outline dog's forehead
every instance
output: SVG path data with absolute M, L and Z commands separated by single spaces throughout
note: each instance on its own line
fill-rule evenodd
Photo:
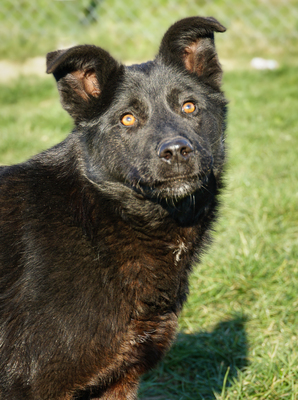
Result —
M 119 107 L 124 107 L 137 101 L 145 107 L 152 105 L 160 106 L 170 101 L 181 103 L 187 101 L 197 101 L 202 109 L 206 108 L 207 101 L 206 98 L 211 96 L 205 85 L 201 83 L 199 79 L 189 73 L 174 66 L 170 66 L 158 61 L 150 61 L 146 63 L 125 67 L 124 73 L 122 77 L 122 81 L 117 90 L 116 101 Z
M 184 74 L 173 67 L 165 65 L 156 61 L 150 61 L 146 63 L 126 67 L 123 84 L 124 90 L 134 93 L 138 91 L 152 96 L 159 95 L 168 94 L 171 90 L 179 88 L 182 90 L 189 90 L 197 89 L 197 83 L 188 74 Z

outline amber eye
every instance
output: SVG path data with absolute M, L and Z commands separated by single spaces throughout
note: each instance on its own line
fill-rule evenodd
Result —
M 124 115 L 121 119 L 121 123 L 125 126 L 130 126 L 134 125 L 135 121 L 136 123 L 136 118 L 131 114 L 128 114 Z
M 189 113 L 193 113 L 196 109 L 196 107 L 194 103 L 192 102 L 187 102 L 183 104 L 182 109 L 183 112 L 189 114 Z

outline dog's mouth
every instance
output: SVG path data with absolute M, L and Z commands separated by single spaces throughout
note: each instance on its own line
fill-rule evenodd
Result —
M 135 186 L 138 191 L 148 198 L 155 199 L 155 198 L 162 199 L 169 202 L 178 202 L 192 194 L 198 190 L 207 186 L 212 173 L 209 174 L 202 177 L 198 175 L 186 176 L 178 176 L 152 182 L 153 183 L 142 180 L 143 179 L 139 180 Z
M 182 225 L 190 225 L 195 222 L 198 218 L 210 204 L 214 199 L 217 189 L 216 180 L 212 171 L 211 173 L 202 177 L 198 176 L 198 175 L 190 177 L 176 177 L 153 183 L 155 184 L 150 185 L 140 182 L 134 188 L 137 193 L 141 194 L 146 198 L 160 205 L 176 220 Z

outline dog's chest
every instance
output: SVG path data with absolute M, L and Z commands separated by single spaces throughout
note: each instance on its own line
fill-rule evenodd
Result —
M 127 364 L 135 364 L 139 370 L 139 374 L 145 372 L 148 368 L 152 368 L 170 346 L 175 337 L 175 335 L 177 328 L 177 316 L 173 313 L 167 313 L 167 314 L 156 316 L 156 317 L 146 321 L 132 319 L 126 336 L 121 345 L 120 353 L 124 362 L 127 360 Z
M 115 235 L 113 238 L 113 250 L 110 255 L 110 259 L 113 263 L 117 272 L 117 285 L 126 299 L 127 304 L 133 305 L 132 314 L 132 318 L 140 319 L 147 319 L 154 315 L 171 311 L 179 312 L 187 291 L 187 278 L 191 262 L 193 261 L 194 249 L 194 239 L 192 230 L 183 235 L 171 232 L 170 234 L 164 233 L 164 236 L 159 232 L 158 237 L 136 234 L 132 231 L 120 236 L 124 229 L 118 231 L 118 241 L 115 242 Z M 144 342 L 148 336 L 146 333 L 140 333 L 141 337 L 134 339 L 137 342 Z M 112 240 L 106 237 L 110 250 Z

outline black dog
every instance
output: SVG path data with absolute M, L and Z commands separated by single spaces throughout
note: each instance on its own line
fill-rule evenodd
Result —
M 1 168 L 0 187 L 0 400 L 61 400 L 98 398 L 103 399 L 136 399 L 139 377 L 159 361 L 174 339 L 178 315 L 187 296 L 189 271 L 208 240 L 208 232 L 215 217 L 225 156 L 224 137 L 226 101 L 220 87 L 222 73 L 215 49 L 213 31 L 224 32 L 225 28 L 212 18 L 191 17 L 177 22 L 165 34 L 155 61 L 128 67 L 119 64 L 105 51 L 98 47 L 86 45 L 47 54 L 47 72 L 55 75 L 63 106 L 75 120 L 75 128 L 65 141 L 22 164 Z

